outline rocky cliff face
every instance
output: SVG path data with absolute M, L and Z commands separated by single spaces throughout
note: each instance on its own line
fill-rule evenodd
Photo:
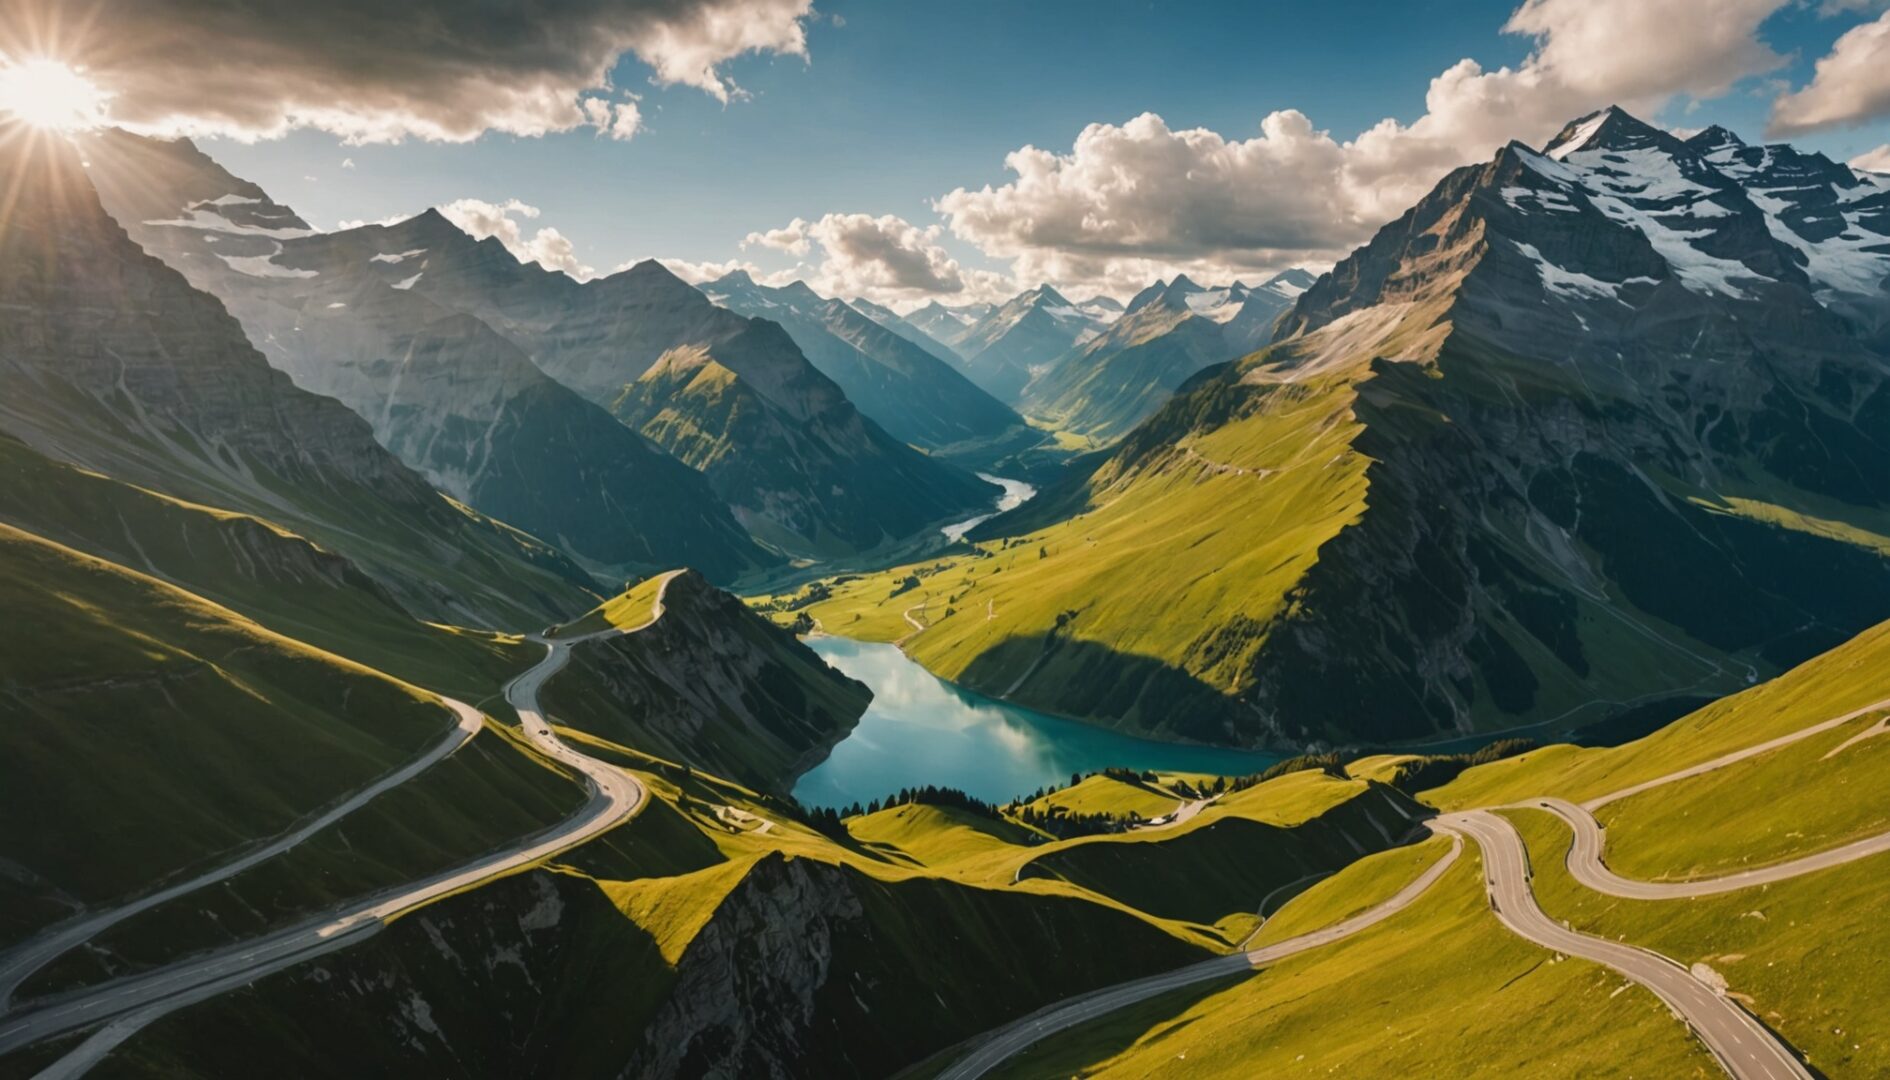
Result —
M 793 440 L 753 445 L 712 428 L 702 434 L 724 445 L 721 468 L 705 471 L 711 486 L 725 502 L 760 515 L 746 522 L 767 540 L 793 552 L 828 555 L 863 551 L 983 505 L 996 496 L 989 484 L 898 442 L 858 411 L 836 384 L 810 365 L 781 326 L 726 311 L 652 260 L 599 281 L 581 283 L 533 264 L 520 264 L 497 240 L 474 241 L 433 210 L 397 225 L 359 229 L 353 239 L 384 279 L 479 320 L 522 348 L 542 371 L 641 430 L 651 411 L 616 407 L 668 353 L 707 356 L 739 377 L 793 433 Z M 808 524 L 777 515 L 774 509 L 811 502 L 819 506 L 824 530 L 807 532 Z M 782 488 L 769 482 L 785 470 L 788 475 L 821 475 L 833 481 L 816 487 Z M 389 260 L 411 251 L 425 251 L 423 271 Z M 780 459 L 805 448 L 819 460 Z
M 379 441 L 444 492 L 564 548 L 612 578 L 687 562 L 724 581 L 771 560 L 751 542 L 700 476 L 645 444 L 601 409 L 546 377 L 517 346 L 474 317 L 443 307 L 383 272 L 423 275 L 429 262 L 425 249 L 386 254 L 364 242 L 360 229 L 322 235 L 184 142 L 160 142 L 109 131 L 86 141 L 91 169 L 107 206 L 144 246 L 225 302 L 265 357 L 303 388 L 335 397 L 370 422 Z
M 300 390 L 259 356 L 221 305 L 135 244 L 102 208 L 75 151 L 64 142 L 13 133 L 3 148 L 13 215 L 0 238 L 0 369 L 8 392 L 0 395 L 0 428 L 47 455 L 167 493 L 276 519 L 349 555 L 392 588 L 417 614 L 473 621 L 533 619 L 580 604 L 589 578 L 554 551 L 457 508 L 378 444 L 367 424 L 335 401 Z
M 863 685 L 838 673 L 793 637 L 691 572 L 670 581 L 662 620 L 636 634 L 588 643 L 577 648 L 570 669 L 547 687 L 547 705 L 565 722 L 644 751 L 738 781 L 757 790 L 786 792 L 800 772 L 815 765 L 854 725 L 872 697 Z
M 1235 395 L 1351 366 L 1362 429 L 1353 447 L 1371 459 L 1367 514 L 1328 545 L 1301 586 L 1300 613 L 1277 626 L 1251 671 L 1244 698 L 1281 730 L 1317 731 L 1293 718 L 1326 713 L 1333 733 L 1380 735 L 1498 725 L 1697 689 L 1723 690 L 1799 660 L 1875 621 L 1890 603 L 1890 565 L 1871 525 L 1890 502 L 1890 367 L 1812 274 L 1832 252 L 1805 257 L 1802 236 L 1715 164 L 1714 157 L 1613 109 L 1574 124 L 1542 153 L 1512 145 L 1487 165 L 1460 171 L 1311 290 L 1290 315 L 1287 344 L 1224 379 Z

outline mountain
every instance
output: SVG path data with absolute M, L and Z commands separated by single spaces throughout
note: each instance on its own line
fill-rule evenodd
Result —
M 329 235 L 327 242 L 393 286 L 477 319 L 522 349 L 541 370 L 643 433 L 664 450 L 696 466 L 747 529 L 786 550 L 804 554 L 845 554 L 873 549 L 988 503 L 996 495 L 988 483 L 902 444 L 858 411 L 836 384 L 811 366 L 780 325 L 725 310 L 653 260 L 603 279 L 585 283 L 515 258 L 497 239 L 474 240 L 434 210 L 391 226 L 368 226 Z M 744 432 L 777 432 L 782 438 L 751 445 L 720 431 L 647 426 L 665 405 L 631 389 L 670 352 L 710 356 L 767 405 L 768 420 L 743 427 Z M 709 459 L 682 451 L 706 438 L 720 447 Z M 819 487 L 797 487 L 801 477 L 823 477 Z M 685 414 L 701 406 L 695 400 L 676 403 Z M 780 455 L 813 454 L 806 461 Z M 685 383 L 661 382 L 676 391 Z
M 1702 151 L 1614 109 L 1575 123 L 1542 153 L 1512 143 L 1485 164 L 1459 169 L 1300 296 L 1269 350 L 1202 373 L 1105 456 L 1086 459 L 1031 503 L 974 531 L 993 550 L 1042 552 L 971 577 L 977 559 L 932 572 L 896 604 L 907 607 L 943 590 L 959 612 L 991 611 L 993 619 L 942 618 L 905 645 L 915 659 L 974 688 L 1124 727 L 1203 739 L 1278 745 L 1391 740 L 1523 726 L 1572 727 L 1635 703 L 1731 690 L 1859 631 L 1890 607 L 1890 365 L 1838 296 L 1807 273 L 1857 241 L 1818 249 Z M 913 570 L 898 569 L 834 590 L 843 607 Z M 1146 618 L 1146 596 L 1161 596 L 1165 619 Z
M 997 310 L 995 305 L 980 302 L 966 305 L 948 306 L 933 301 L 905 315 L 905 320 L 933 340 L 945 345 L 962 359 L 964 354 L 958 351 L 958 345 L 976 324 Z
M 1015 432 L 1023 423 L 1016 414 L 973 384 L 957 367 L 842 302 L 819 297 L 802 281 L 778 288 L 759 285 L 745 272 L 737 270 L 700 288 L 712 301 L 737 313 L 778 322 L 814 367 L 834 381 L 856 407 L 899 439 L 930 450 L 961 443 L 990 441 Z
M 1058 430 L 1070 431 L 1105 442 L 1119 437 L 1160 407 L 1179 386 L 1202 369 L 1233 357 L 1224 339 L 1224 321 L 1239 312 L 1248 292 L 1242 285 L 1208 291 L 1183 276 L 1170 283 L 1158 282 L 1136 296 L 1125 314 L 1032 379 L 1021 394 L 1020 407 Z
M 1246 292 L 1241 308 L 1224 322 L 1223 334 L 1232 356 L 1243 356 L 1268 344 L 1272 339 L 1274 325 L 1282 313 L 1291 308 L 1298 297 L 1317 280 L 1317 276 L 1301 268 L 1289 268 Z
M 965 369 L 972 379 L 1001 401 L 1014 402 L 1035 373 L 1099 332 L 1107 321 L 1096 313 L 1079 309 L 1046 284 L 1017 296 L 972 325 L 960 339 L 951 343 L 964 359 Z
M 1314 279 L 1306 271 L 1295 269 L 1281 273 L 1255 289 L 1238 282 L 1221 288 L 1205 288 L 1182 274 L 1169 282 L 1157 281 L 1138 293 L 1108 327 L 1040 371 L 1021 393 L 1021 408 L 1056 428 L 1105 442 L 1119 437 L 1156 410 L 1188 379 L 1206 367 L 1249 353 L 1271 335 L 1273 322 Z
M 369 421 L 382 444 L 452 497 L 556 544 L 609 578 L 633 576 L 685 561 L 724 581 L 776 560 L 755 545 L 700 474 L 653 448 L 606 412 L 543 374 L 520 348 L 475 317 L 451 310 L 378 271 L 425 261 L 423 256 L 367 254 L 352 233 L 319 234 L 252 184 L 236 179 L 186 141 L 163 142 L 111 131 L 87 140 L 90 171 L 104 204 L 141 245 L 182 272 L 192 284 L 221 298 L 266 358 L 305 389 L 336 398 Z
M 336 401 L 300 389 L 262 358 L 218 301 L 139 248 L 102 208 L 76 152 L 67 142 L 15 132 L 0 135 L 10 217 L 0 238 L 0 332 L 10 344 L 0 359 L 0 430 L 50 458 L 196 503 L 246 512 L 286 527 L 350 557 L 421 618 L 475 624 L 526 625 L 588 602 L 591 579 L 557 551 L 446 498 L 377 443 L 367 423 Z

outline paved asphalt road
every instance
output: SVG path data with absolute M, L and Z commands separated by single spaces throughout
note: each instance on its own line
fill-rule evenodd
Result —
M 1502 923 L 1518 935 L 1541 946 L 1603 964 L 1654 992 L 1680 1016 L 1735 1080 L 1811 1080 L 1811 1074 L 1788 1048 L 1734 1001 L 1718 993 L 1675 962 L 1656 953 L 1570 930 L 1543 914 L 1533 895 L 1527 852 L 1520 835 L 1508 821 L 1487 811 L 1472 811 L 1440 817 L 1438 827 L 1471 836 L 1481 847 L 1490 906 Z
M 505 692 L 533 743 L 584 777 L 591 797 L 576 816 L 504 850 L 424 880 L 373 894 L 312 920 L 252 940 L 199 955 L 156 970 L 47 999 L 44 1003 L 0 1018 L 0 1054 L 48 1037 L 114 1020 L 53 1067 L 52 1075 L 75 1075 L 142 1026 L 165 1013 L 370 937 L 396 916 L 444 896 L 576 847 L 637 814 L 649 796 L 643 785 L 628 773 L 571 749 L 550 732 L 536 697 L 545 680 L 566 666 L 572 644 L 620 632 L 613 630 L 547 643 L 546 658 L 507 685 Z M 663 581 L 653 606 L 652 624 L 660 617 L 671 576 Z
M 482 729 L 483 716 L 476 708 L 454 699 L 441 698 L 455 715 L 455 727 L 424 755 L 352 795 L 343 802 L 264 845 L 180 883 L 159 890 L 112 909 L 55 926 L 0 956 L 0 1012 L 4 1012 L 17 989 L 30 975 L 59 956 L 123 920 L 198 889 L 236 875 L 294 847 L 363 806 L 377 796 L 409 780 L 460 748 Z
M 1386 902 L 1333 925 L 1254 950 L 1217 957 L 1162 974 L 1128 982 L 1072 998 L 1006 1026 L 984 1039 L 972 1052 L 940 1073 L 937 1080 L 973 1080 L 1045 1037 L 1174 989 L 1249 971 L 1314 948 L 1329 944 L 1368 928 L 1406 908 L 1440 878 L 1461 853 L 1461 841 L 1455 839 L 1451 851 Z
M 1603 857 L 1605 831 L 1586 809 L 1561 799 L 1546 798 L 1523 804 L 1553 811 L 1570 826 L 1575 836 L 1566 860 L 1571 874 L 1584 886 L 1604 894 L 1637 899 L 1679 899 L 1715 895 L 1786 879 L 1890 851 L 1890 832 L 1866 837 L 1845 845 L 1787 861 L 1710 878 L 1670 881 L 1644 881 L 1621 877 L 1606 866 Z
M 1574 932 L 1549 919 L 1534 902 L 1526 850 L 1511 824 L 1488 811 L 1476 810 L 1436 818 L 1431 824 L 1441 831 L 1474 838 L 1482 849 L 1491 905 L 1505 926 L 1536 944 L 1607 965 L 1653 991 L 1675 1010 L 1736 1080 L 1811 1077 L 1790 1048 L 1740 1007 L 1691 975 L 1688 970 L 1660 954 Z M 1569 869 L 1585 886 L 1614 895 L 1653 900 L 1711 895 L 1782 880 L 1890 850 L 1890 832 L 1793 861 L 1711 879 L 1669 883 L 1636 882 L 1614 875 L 1602 862 L 1603 832 L 1589 811 L 1634 794 L 1732 765 L 1890 708 L 1887 699 L 1797 731 L 1588 801 L 1579 807 L 1560 799 L 1538 799 L 1512 805 L 1546 808 L 1568 820 L 1576 836 L 1569 855 Z M 1238 954 L 1074 997 L 979 1038 L 972 1052 L 940 1074 L 941 1080 L 973 1080 L 1043 1038 L 1173 988 L 1239 971 Z M 1344 937 L 1394 912 L 1379 909 L 1330 928 L 1335 937 L 1317 932 L 1244 955 L 1254 966 L 1279 956 L 1261 956 L 1270 950 L 1293 946 L 1295 952 Z M 1434 883 L 1456 854 L 1452 854 L 1388 902 L 1403 908 Z

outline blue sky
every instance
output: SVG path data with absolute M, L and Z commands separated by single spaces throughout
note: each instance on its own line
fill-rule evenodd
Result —
M 519 200 L 542 211 L 526 228 L 553 227 L 573 242 L 581 261 L 604 270 L 632 258 L 658 256 L 700 261 L 746 258 L 769 270 L 794 265 L 794 256 L 741 245 L 747 233 L 833 212 L 895 215 L 920 227 L 940 222 L 932 201 L 954 188 L 1006 183 L 1005 154 L 1027 144 L 1066 153 L 1083 125 L 1157 112 L 1172 129 L 1206 127 L 1230 139 L 1249 139 L 1272 110 L 1297 109 L 1342 142 L 1387 116 L 1409 125 L 1423 114 L 1430 79 L 1466 56 L 1488 69 L 1522 64 L 1534 44 L 1528 36 L 1502 33 L 1514 2 L 1152 4 L 1148 3 L 828 3 L 805 22 L 807 57 L 744 54 L 719 68 L 749 94 L 725 105 L 693 86 L 652 86 L 647 65 L 627 53 L 612 72 L 615 86 L 639 94 L 645 129 L 628 142 L 602 138 L 587 129 L 532 138 L 489 133 L 471 142 L 346 146 L 335 135 L 306 129 L 267 141 L 203 140 L 206 150 L 324 228 L 346 219 L 379 219 L 458 199 Z M 1787 62 L 1708 101 L 1676 96 L 1657 119 L 1690 128 L 1718 122 L 1757 139 L 1779 85 L 1802 86 L 1839 34 L 1877 15 L 1867 7 L 1830 16 L 1793 2 L 1761 24 L 1758 36 Z M 1845 159 L 1885 142 L 1888 133 L 1881 120 L 1793 139 Z M 967 268 L 1007 269 L 1007 261 L 946 230 L 935 242 Z

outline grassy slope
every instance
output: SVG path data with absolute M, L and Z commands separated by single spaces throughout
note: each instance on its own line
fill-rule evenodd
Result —
M 1150 785 L 1127 782 L 1099 774 L 1084 778 L 1080 783 L 1048 794 L 1026 805 L 1046 814 L 1060 807 L 1065 813 L 1088 814 L 1107 814 L 1121 819 L 1134 814 L 1146 819 L 1156 818 L 1173 811 L 1180 797 Z
M 1095 475 L 1078 514 L 1005 541 L 980 542 L 975 553 L 856 578 L 833 587 L 833 597 L 806 609 L 830 631 L 876 640 L 896 640 L 910 631 L 901 613 L 920 604 L 928 629 L 905 642 L 913 657 L 940 675 L 979 690 L 1096 719 L 1151 726 L 1174 722 L 1176 699 L 1151 696 L 1170 691 L 1213 708 L 1261 643 L 1258 634 L 1236 649 L 1204 651 L 1195 646 L 1202 628 L 1244 618 L 1257 627 L 1286 608 L 1288 592 L 1317 560 L 1320 547 L 1363 510 L 1365 459 L 1350 449 L 1352 390 L 1344 382 L 1316 380 L 1254 396 L 1251 413 L 1202 433 L 1175 432 L 1179 446 L 1124 474 L 1107 465 Z M 893 595 L 898 582 L 920 574 L 917 588 Z
M 465 748 L 295 848 L 212 888 L 181 897 L 119 924 L 48 967 L 25 986 L 28 995 L 90 983 L 103 977 L 166 962 L 200 949 L 219 946 L 309 917 L 337 903 L 457 866 L 551 826 L 581 808 L 585 795 L 575 780 L 537 757 L 510 732 L 489 728 Z
M 10 438 L 0 437 L 0 519 L 34 534 L 181 586 L 202 597 L 239 611 L 275 631 L 434 690 L 479 704 L 492 690 L 537 659 L 537 648 L 522 645 L 518 637 L 415 621 L 380 586 L 348 562 L 304 538 L 262 519 L 172 498 L 43 457 Z
M 663 575 L 654 575 L 627 588 L 621 593 L 607 600 L 575 620 L 557 627 L 549 636 L 553 638 L 581 636 L 610 629 L 631 630 L 640 628 L 650 622 L 654 602 L 661 588 Z
M 1881 1021 L 1890 1011 L 1890 981 L 1883 978 L 1883 957 L 1890 954 L 1890 925 L 1882 917 L 1884 856 L 1760 888 L 1692 901 L 1633 901 L 1598 895 L 1574 883 L 1563 864 L 1570 837 L 1567 828 L 1544 811 L 1510 812 L 1529 845 L 1536 892 L 1544 911 L 1582 931 L 1629 940 L 1689 964 L 1705 962 L 1728 980 L 1732 992 L 1795 1047 L 1808 1054 L 1811 1065 L 1829 1077 L 1890 1076 L 1890 1038 Z
M 1226 985 L 1180 991 L 1051 1038 L 994 1075 L 1006 1077 L 1145 1076 L 1235 1077 L 1615 1075 L 1623 1062 L 1634 1062 L 1637 1076 L 1716 1076 L 1710 1058 L 1651 994 L 1590 963 L 1560 960 L 1501 930 L 1487 910 L 1473 850 L 1413 908 L 1344 942 L 1281 962 L 1252 977 Z
M 1617 790 L 1775 738 L 1890 697 L 1890 684 L 1882 675 L 1890 655 L 1890 623 L 1884 623 L 1778 677 L 1710 704 L 1642 739 L 1613 748 L 1547 747 L 1467 771 L 1449 784 L 1420 794 L 1421 800 L 1444 809 L 1501 804 L 1532 796 L 1555 795 L 1579 801 Z
M 337 657 L 282 637 L 236 614 L 169 585 L 0 525 L 0 607 L 9 614 L 0 630 L 0 691 L 7 701 L 6 750 L 0 754 L 0 819 L 58 821 L 60 829 L 10 829 L 3 854 L 86 903 L 108 900 L 274 832 L 406 761 L 446 734 L 451 716 L 423 692 Z M 9 919 L 11 933 L 48 913 Z M 66 842 L 71 835 L 94 838 L 84 847 Z

